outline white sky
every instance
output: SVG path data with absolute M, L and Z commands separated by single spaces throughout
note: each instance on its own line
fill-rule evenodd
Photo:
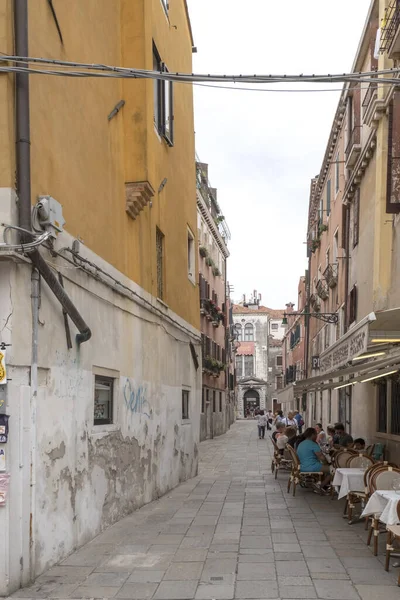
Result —
M 305 243 L 310 179 L 319 172 L 340 92 L 296 93 L 270 93 L 235 91 L 195 87 L 196 148 L 201 160 L 209 164 L 209 175 L 212 185 L 218 189 L 218 200 L 232 235 L 229 246 L 231 254 L 228 264 L 228 280 L 234 287 L 233 299 L 237 300 L 254 289 L 262 293 L 262 304 L 279 309 L 290 301 L 297 302 L 297 282 L 307 267 Z M 199 73 L 266 74 L 334 73 L 350 71 L 371 0 L 284 0 L 188 0 L 195 42 L 199 52 L 194 57 L 194 71 Z M 295 89 L 296 85 L 290 84 L 286 88 Z

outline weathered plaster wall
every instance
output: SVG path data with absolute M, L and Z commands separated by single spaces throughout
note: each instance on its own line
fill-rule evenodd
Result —
M 8 357 L 12 381 L 7 387 L 6 411 L 10 416 L 10 437 L 7 445 L 7 469 L 12 476 L 8 506 L 0 511 L 0 526 L 10 534 L 0 544 L 0 594 L 6 594 L 29 580 L 29 542 L 32 541 L 32 575 L 36 575 L 97 535 L 101 530 L 133 510 L 165 493 L 180 482 L 196 475 L 201 399 L 201 369 L 195 370 L 189 347 L 191 339 L 200 358 L 199 333 L 94 254 L 83 248 L 82 253 L 169 316 L 172 322 L 145 309 L 61 260 L 47 255 L 47 259 L 62 271 L 66 289 L 93 331 L 93 338 L 79 348 L 67 349 L 62 310 L 43 281 L 41 285 L 41 305 L 39 319 L 39 390 L 35 412 L 32 404 L 29 374 L 31 355 L 30 267 L 26 264 L 2 266 L 2 295 L 9 300 L 0 305 L 0 329 L 10 313 L 6 331 L 12 344 Z M 95 372 L 115 378 L 113 425 L 93 426 Z M 189 420 L 182 420 L 182 388 L 190 392 Z M 56 244 L 59 249 L 71 243 L 70 235 L 62 234 Z M 34 468 L 32 481 L 30 477 L 31 453 Z M 77 329 L 70 323 L 73 341 Z M 28 527 L 32 513 L 32 538 Z

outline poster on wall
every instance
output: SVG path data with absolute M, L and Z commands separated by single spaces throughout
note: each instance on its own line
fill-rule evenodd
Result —
M 0 472 L 6 470 L 5 453 L 5 449 L 1 447 L 0 448 Z
M 6 366 L 6 351 L 2 349 L 1 351 L 0 349 L 0 385 L 3 385 L 7 383 Z
M 0 472 L 0 506 L 4 506 L 6 503 L 7 496 L 9 484 L 10 475 L 8 474 L 1 474 Z

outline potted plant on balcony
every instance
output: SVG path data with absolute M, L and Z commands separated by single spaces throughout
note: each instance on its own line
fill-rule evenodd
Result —
M 320 243 L 321 243 L 319 238 L 312 240 L 311 248 L 311 252 L 314 253 L 320 247 Z
M 328 225 L 324 224 L 321 224 L 319 227 L 319 235 L 320 235 L 324 232 L 328 231 Z
M 199 253 L 202 258 L 206 258 L 208 255 L 208 251 L 206 247 L 204 246 L 200 246 L 199 249 Z
M 215 265 L 215 264 L 211 257 L 209 256 L 207 256 L 205 261 L 207 266 L 210 267 L 214 267 Z
M 215 265 L 212 269 L 213 275 L 216 277 L 221 275 L 221 273 L 218 267 L 216 266 Z
M 200 313 L 201 315 L 206 316 L 209 314 L 210 310 L 210 300 L 206 299 L 203 299 L 201 302 Z

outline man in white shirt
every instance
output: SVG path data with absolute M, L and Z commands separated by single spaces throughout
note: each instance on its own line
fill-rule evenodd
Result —
M 294 419 L 294 414 L 293 412 L 289 412 L 287 416 L 288 417 L 283 418 L 282 421 L 286 427 L 294 427 L 297 431 L 298 427 L 298 424 L 295 418 Z

